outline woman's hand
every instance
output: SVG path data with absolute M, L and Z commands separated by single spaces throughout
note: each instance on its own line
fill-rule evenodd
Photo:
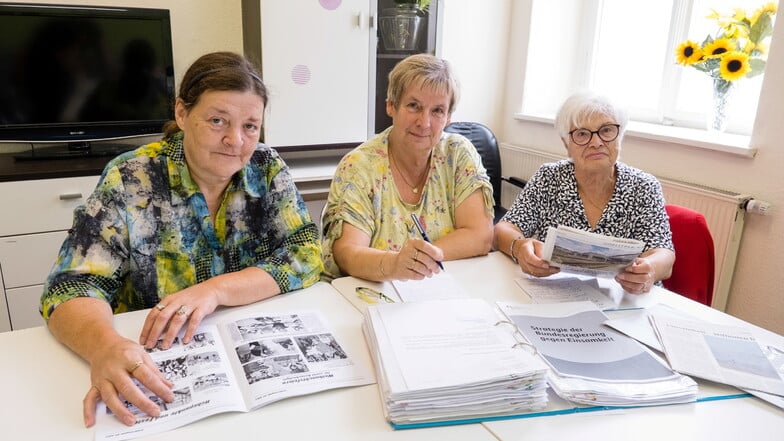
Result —
M 651 261 L 646 257 L 637 257 L 632 265 L 627 266 L 624 271 L 618 274 L 615 279 L 623 288 L 627 292 L 633 294 L 643 294 L 649 292 L 656 281 L 656 275 L 655 268 Z
M 404 244 L 400 251 L 393 254 L 394 258 L 384 257 L 385 271 L 396 280 L 408 280 L 412 279 L 419 280 L 432 276 L 440 271 L 438 263 L 444 259 L 443 251 L 432 244 L 421 239 L 409 239 Z M 386 265 L 389 265 L 388 261 L 393 261 L 391 272 Z
M 136 422 L 136 417 L 128 408 L 125 402 L 129 402 L 147 414 L 154 417 L 160 415 L 160 406 L 150 399 L 149 392 L 145 393 L 136 382 L 137 381 L 157 396 L 167 402 L 173 401 L 174 397 L 172 390 L 173 383 L 167 380 L 141 345 L 116 334 L 111 342 L 102 342 L 100 348 L 94 352 L 94 356 L 91 361 L 91 386 L 83 401 L 83 415 L 85 426 L 90 427 L 95 424 L 96 408 L 99 401 L 103 400 L 111 411 L 120 421 L 129 426 Z
M 184 327 L 183 343 L 189 343 L 193 336 L 198 326 L 206 316 L 214 311 L 219 306 L 217 289 L 213 288 L 215 284 L 213 279 L 197 284 L 167 296 L 151 309 L 144 323 L 141 333 L 139 343 L 148 348 L 159 346 L 159 338 L 161 350 L 170 348 L 175 338 Z
M 517 259 L 520 267 L 524 273 L 537 277 L 546 277 L 559 272 L 559 268 L 550 266 L 547 261 L 541 259 L 542 251 L 544 244 L 540 241 L 530 238 L 518 239 L 512 251 Z

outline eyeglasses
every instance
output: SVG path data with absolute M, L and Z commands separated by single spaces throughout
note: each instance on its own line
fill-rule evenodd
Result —
M 593 131 L 583 128 L 576 129 L 569 132 L 571 139 L 576 145 L 581 146 L 588 144 L 595 133 L 603 142 L 610 142 L 618 138 L 620 125 L 618 124 L 607 124 L 602 126 L 598 130 Z
M 380 303 L 382 301 L 388 303 L 394 303 L 394 300 L 383 293 L 366 287 L 356 287 L 355 291 L 358 297 L 367 303 L 372 304 Z

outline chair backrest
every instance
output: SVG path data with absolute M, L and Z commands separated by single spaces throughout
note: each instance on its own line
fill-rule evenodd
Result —
M 676 257 L 671 277 L 663 282 L 664 286 L 668 289 L 691 299 L 710 306 L 713 298 L 715 264 L 713 240 L 705 219 L 701 213 L 685 207 L 669 204 L 665 208 L 669 217 Z
M 474 122 L 452 122 L 444 128 L 444 132 L 457 133 L 462 135 L 469 139 L 476 149 L 482 159 L 482 163 L 486 170 L 493 189 L 494 205 L 498 218 L 499 210 L 503 210 L 501 204 L 501 186 L 502 176 L 500 152 L 497 140 L 492 131 L 486 126 L 480 123 Z

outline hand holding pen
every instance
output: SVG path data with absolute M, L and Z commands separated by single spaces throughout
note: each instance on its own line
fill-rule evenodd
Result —
M 428 243 L 432 243 L 427 235 L 418 218 L 413 212 L 411 218 L 417 230 L 421 236 L 424 241 Z M 441 270 L 444 270 L 444 266 L 440 260 L 435 260 Z

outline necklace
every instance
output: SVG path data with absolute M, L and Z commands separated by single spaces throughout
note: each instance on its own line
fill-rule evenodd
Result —
M 595 203 L 591 198 L 589 198 L 585 192 L 579 189 L 578 188 L 578 193 L 583 201 L 587 201 L 588 203 L 589 204 L 601 212 L 602 211 L 604 210 L 604 205 L 606 205 L 606 202 L 600 206 L 600 205 Z
M 395 168 L 400 176 L 403 180 L 406 185 L 411 188 L 412 192 L 415 194 L 419 194 L 419 188 L 423 183 L 428 173 L 430 162 L 430 155 L 428 158 L 427 165 L 417 184 L 418 185 L 412 185 L 406 178 L 402 171 L 397 164 L 391 151 L 389 151 L 388 154 L 390 161 L 391 165 Z

